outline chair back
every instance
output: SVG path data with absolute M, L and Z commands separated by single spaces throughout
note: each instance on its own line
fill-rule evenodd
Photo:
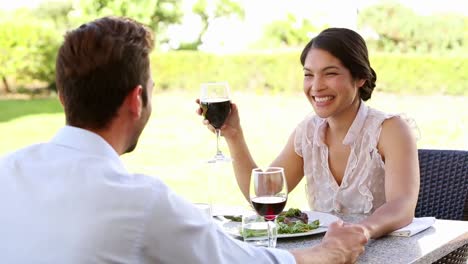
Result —
M 433 216 L 439 219 L 463 220 L 464 208 L 468 198 L 468 151 L 454 150 L 418 149 L 420 172 L 420 190 L 415 213 L 415 217 Z

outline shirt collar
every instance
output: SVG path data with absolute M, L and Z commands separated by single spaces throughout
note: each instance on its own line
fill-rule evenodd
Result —
M 84 129 L 67 125 L 60 130 L 58 132 L 51 141 L 52 143 L 79 150 L 86 153 L 105 157 L 113 161 L 119 163 L 123 167 L 124 167 L 122 162 L 118 154 L 107 141 L 105 141 L 102 137 L 95 133 Z
M 353 143 L 356 139 L 360 133 L 364 125 L 368 112 L 368 107 L 363 103 L 365 102 L 361 101 L 360 104 L 357 114 L 342 143 L 345 145 L 349 145 Z
M 357 114 L 346 135 L 342 142 L 345 145 L 349 145 L 353 143 L 356 139 L 364 125 L 368 112 L 368 107 L 361 101 Z M 325 135 L 326 127 L 328 123 L 326 119 L 320 118 L 316 126 L 315 135 L 314 142 L 317 146 L 321 146 L 325 145 L 324 140 Z

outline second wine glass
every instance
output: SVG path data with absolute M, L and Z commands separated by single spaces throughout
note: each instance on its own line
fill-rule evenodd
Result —
M 226 82 L 210 82 L 206 83 L 202 83 L 201 85 L 200 104 L 204 118 L 208 120 L 215 129 L 217 142 L 216 147 L 218 148 L 214 157 L 207 162 L 212 163 L 222 161 L 228 162 L 232 160 L 223 154 L 220 149 L 220 130 L 222 126 L 227 118 L 231 110 L 231 106 L 229 86 Z
M 259 215 L 263 216 L 266 221 L 268 221 L 268 231 L 269 235 L 273 233 L 272 229 L 272 225 L 275 225 L 274 221 L 278 215 L 282 212 L 286 204 L 288 195 L 287 184 L 283 168 L 279 167 L 268 167 L 263 170 L 259 168 L 252 169 L 249 193 L 251 202 L 253 207 Z

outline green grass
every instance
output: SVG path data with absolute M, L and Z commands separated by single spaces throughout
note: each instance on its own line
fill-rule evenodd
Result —
M 14 99 L 10 100 L 0 100 L 0 123 L 19 118 L 25 116 L 36 116 L 39 114 L 62 113 L 62 108 L 59 102 L 56 98 L 49 98 L 45 99 L 36 99 L 31 101 L 27 100 Z
M 216 166 L 203 163 L 215 153 L 215 137 L 202 124 L 202 118 L 195 114 L 196 106 L 194 102 L 197 94 L 170 92 L 153 95 L 153 113 L 135 151 L 122 157 L 130 171 L 149 174 L 162 179 L 178 193 L 194 202 L 202 202 L 211 199 L 214 204 L 247 205 L 238 189 L 230 164 Z M 405 96 L 376 93 L 368 104 L 383 111 L 398 113 L 404 113 L 415 120 L 421 135 L 418 141 L 418 148 L 468 149 L 468 97 L 430 96 Z M 245 135 L 253 155 L 260 166 L 266 166 L 273 160 L 283 147 L 289 135 L 295 127 L 312 109 L 302 94 L 288 95 L 263 95 L 240 93 L 233 93 L 233 100 L 239 107 Z M 30 144 L 49 140 L 64 123 L 64 116 L 57 98 L 27 101 L 0 101 L 0 155 Z M 307 208 L 303 182 L 290 195 L 287 207 Z M 222 148 L 227 154 L 226 143 L 222 140 Z

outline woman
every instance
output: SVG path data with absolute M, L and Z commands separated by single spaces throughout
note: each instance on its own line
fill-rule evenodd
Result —
M 304 72 L 304 93 L 315 111 L 315 115 L 307 116 L 296 128 L 278 157 L 270 165 L 284 167 L 289 191 L 293 191 L 304 175 L 307 180 L 309 205 L 318 211 L 347 214 L 365 214 L 369 215 L 360 223 L 366 230 L 370 238 L 377 238 L 410 223 L 413 218 L 419 190 L 419 170 L 416 144 L 408 125 L 401 117 L 384 113 L 366 106 L 364 102 L 369 99 L 375 86 L 376 74 L 370 66 L 366 44 L 362 37 L 352 30 L 343 28 L 330 28 L 323 31 L 306 45 L 300 57 Z M 226 140 L 232 157 L 235 174 L 241 190 L 248 197 L 251 170 L 257 166 L 249 151 L 244 138 L 236 105 L 232 104 L 231 113 L 221 130 Z M 206 119 L 205 124 L 210 125 Z

